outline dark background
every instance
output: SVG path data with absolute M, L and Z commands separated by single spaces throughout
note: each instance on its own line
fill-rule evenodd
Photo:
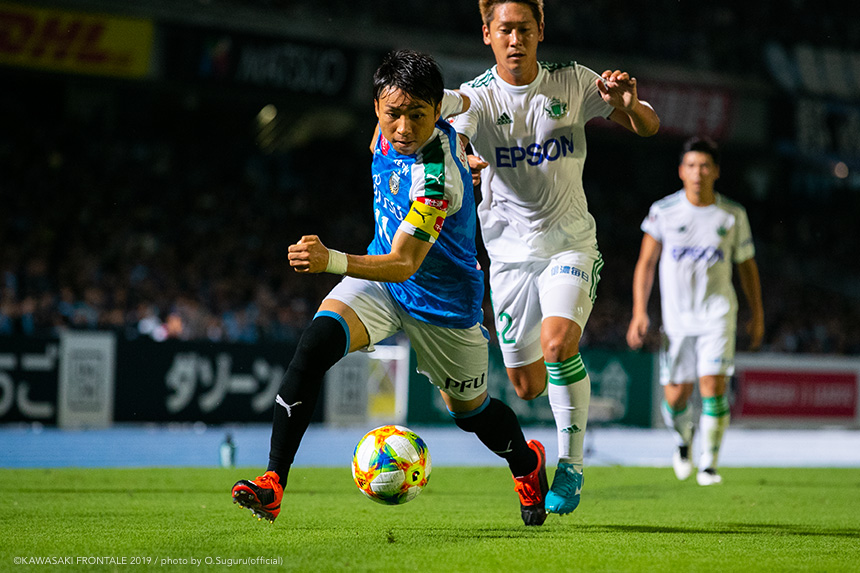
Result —
M 375 124 L 369 87 L 372 73 L 385 51 L 406 46 L 436 55 L 450 88 L 493 65 L 492 53 L 481 41 L 477 2 L 263 1 L 64 1 L 25 5 L 148 19 L 155 23 L 153 63 L 145 78 L 121 79 L 0 64 L 0 335 L 54 338 L 61 329 L 114 329 L 127 339 L 145 337 L 256 343 L 293 343 L 337 277 L 294 275 L 286 262 L 286 248 L 303 234 L 319 234 L 328 247 L 363 253 L 373 233 L 368 144 Z M 597 71 L 622 68 L 638 78 L 642 98 L 653 102 L 664 123 L 660 134 L 645 141 L 596 119 L 590 125 L 585 187 L 606 265 L 582 346 L 622 348 L 631 310 L 631 279 L 641 237 L 639 225 L 651 202 L 680 188 L 676 166 L 682 141 L 703 132 L 720 140 L 724 155 L 718 190 L 747 207 L 756 243 L 766 313 L 765 351 L 860 354 L 860 72 L 860 23 L 841 2 L 650 2 L 569 2 L 546 1 L 547 34 L 538 58 L 550 61 L 576 60 Z M 255 50 L 279 50 L 281 69 L 251 80 L 241 74 L 241 58 Z M 278 110 L 271 122 L 258 120 L 266 105 Z M 652 321 L 659 322 L 657 292 L 652 294 Z M 747 306 L 740 291 L 742 325 Z

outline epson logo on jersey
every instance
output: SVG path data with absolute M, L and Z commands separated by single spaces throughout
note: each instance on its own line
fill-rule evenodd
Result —
M 485 383 L 485 374 L 483 374 L 479 377 L 462 381 L 458 381 L 448 377 L 445 383 L 445 389 L 452 389 L 456 391 L 464 391 L 470 388 L 481 388 Z
M 690 259 L 695 262 L 705 260 L 711 263 L 722 261 L 725 259 L 723 251 L 716 247 L 673 247 L 671 253 L 672 256 L 675 261 L 680 261 L 683 259 Z
M 496 147 L 496 166 L 500 168 L 505 167 L 516 168 L 518 163 L 524 161 L 529 165 L 536 166 L 542 164 L 545 160 L 551 162 L 574 152 L 573 134 L 571 132 L 570 137 L 563 136 L 546 140 L 543 144 L 536 142 L 525 147 Z
M 574 277 L 580 277 L 583 281 L 588 282 L 590 278 L 589 274 L 584 271 L 573 266 L 567 265 L 556 265 L 551 268 L 551 276 L 555 276 L 561 274 L 565 274 L 570 275 Z

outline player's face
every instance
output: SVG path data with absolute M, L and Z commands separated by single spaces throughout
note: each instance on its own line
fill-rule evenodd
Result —
M 435 123 L 439 116 L 441 109 L 441 102 L 434 108 L 431 104 L 423 100 L 413 98 L 396 87 L 381 91 L 378 99 L 374 101 L 375 109 L 378 118 L 381 133 L 391 144 L 398 153 L 407 155 L 415 153 L 433 134 Z
M 683 183 L 686 190 L 698 193 L 703 192 L 709 192 L 713 190 L 714 184 L 719 177 L 719 166 L 715 164 L 710 154 L 696 151 L 686 152 L 679 167 L 679 176 Z
M 519 2 L 507 2 L 496 6 L 490 24 L 483 26 L 483 38 L 485 44 L 491 46 L 495 56 L 498 74 L 506 81 L 514 85 L 524 85 L 534 80 L 538 72 L 537 55 L 537 46 L 543 39 L 543 23 L 538 23 L 529 7 Z

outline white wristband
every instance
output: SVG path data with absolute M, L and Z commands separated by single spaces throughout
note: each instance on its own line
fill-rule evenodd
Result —
M 329 257 L 325 272 L 333 274 L 342 275 L 346 273 L 348 266 L 348 262 L 347 255 L 344 253 L 333 249 L 329 249 Z

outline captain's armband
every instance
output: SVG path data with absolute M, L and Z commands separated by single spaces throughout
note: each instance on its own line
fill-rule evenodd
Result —
M 413 202 L 411 208 L 401 224 L 401 229 L 419 239 L 432 243 L 436 241 L 440 233 L 447 213 L 448 201 L 443 199 L 437 199 L 425 197 L 418 197 Z

